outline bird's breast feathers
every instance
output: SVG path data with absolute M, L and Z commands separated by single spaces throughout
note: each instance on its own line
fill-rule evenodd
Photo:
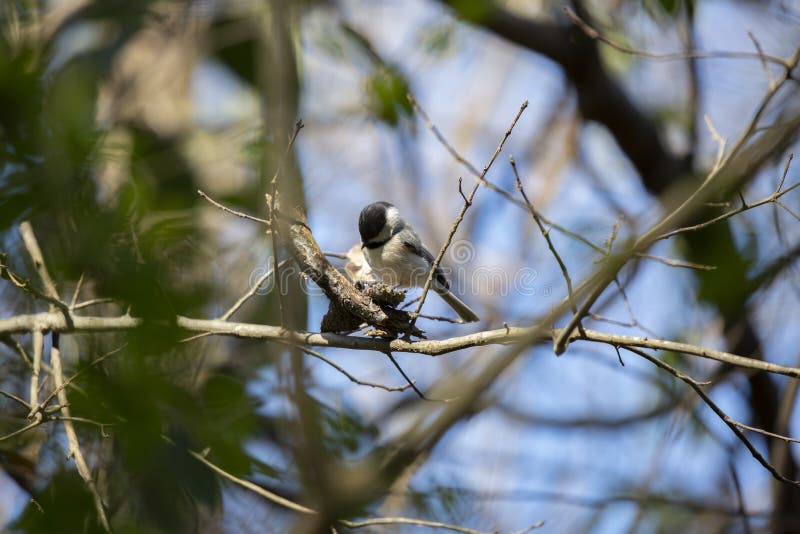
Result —
M 424 285 L 430 266 L 425 260 L 413 251 L 399 239 L 391 239 L 382 246 L 371 249 L 364 247 L 364 253 L 367 261 L 374 272 L 381 278 L 384 283 L 395 286 L 403 287 L 420 286 Z

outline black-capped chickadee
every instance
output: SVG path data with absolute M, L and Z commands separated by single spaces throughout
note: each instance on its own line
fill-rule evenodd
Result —
M 416 232 L 402 216 L 397 208 L 390 203 L 381 201 L 370 204 L 363 209 L 359 217 L 359 228 L 364 256 L 372 271 L 378 275 L 385 284 L 402 287 L 423 287 L 426 281 L 434 261 L 433 255 L 425 248 Z M 448 281 L 441 269 L 437 267 L 430 288 L 440 295 L 465 323 L 479 321 L 479 316 L 451 292 Z

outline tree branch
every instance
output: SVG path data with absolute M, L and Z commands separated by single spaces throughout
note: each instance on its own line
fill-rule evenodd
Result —
M 541 326 L 519 327 L 507 327 L 438 340 L 411 341 L 403 339 L 386 339 L 328 333 L 303 332 L 285 330 L 277 326 L 232 322 L 216 319 L 209 320 L 177 316 L 176 325 L 185 331 L 250 339 L 260 339 L 309 347 L 325 347 L 367 351 L 412 353 L 437 356 L 468 348 L 490 345 L 507 345 L 527 340 L 535 333 L 541 331 Z M 711 359 L 740 367 L 800 378 L 800 368 L 785 366 L 709 348 L 668 340 L 611 334 L 593 330 L 585 330 L 584 334 L 573 332 L 569 339 L 601 343 L 620 347 L 625 346 L 666 350 Z M 0 335 L 24 333 L 34 330 L 37 326 L 50 331 L 66 333 L 105 332 L 126 331 L 142 327 L 144 320 L 126 315 L 115 317 L 81 316 L 72 315 L 70 327 L 60 312 L 43 312 L 38 314 L 20 315 L 0 320 Z M 558 328 L 536 337 L 536 341 L 543 342 L 556 338 L 564 333 L 564 328 Z

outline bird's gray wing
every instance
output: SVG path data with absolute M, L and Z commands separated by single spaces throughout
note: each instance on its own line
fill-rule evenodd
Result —
M 428 249 L 417 239 L 404 239 L 403 244 L 409 251 L 423 258 L 430 265 L 434 264 L 435 259 Z M 435 281 L 446 289 L 449 289 L 450 285 L 441 268 L 438 265 L 434 277 L 434 281 Z

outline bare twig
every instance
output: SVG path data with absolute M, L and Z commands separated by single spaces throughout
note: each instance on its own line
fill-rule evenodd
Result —
M 66 380 L 64 380 L 60 386 L 56 386 L 54 390 L 37 406 L 31 409 L 41 411 L 47 407 L 52 400 L 58 396 L 61 391 L 68 387 L 83 373 L 86 368 L 82 368 L 76 372 Z M 126 343 L 121 346 L 106 353 L 98 357 L 91 362 L 88 366 L 94 366 L 100 363 L 109 357 L 122 351 L 128 344 Z
M 767 58 L 759 42 L 751 31 L 746 32 L 754 45 L 760 58 L 762 65 L 764 71 L 770 88 L 774 86 L 775 82 L 772 76 L 767 63 Z
M 69 305 L 70 309 L 74 310 L 81 290 L 84 279 L 84 273 L 82 272 L 75 287 L 72 298 Z
M 39 379 L 40 375 L 43 346 L 43 334 L 41 329 L 37 328 L 32 330 L 33 358 L 32 362 L 33 364 L 31 375 L 29 394 L 29 402 L 31 407 L 39 406 L 38 405 Z M 30 416 L 34 415 L 32 412 Z
M 411 312 L 408 314 L 413 317 L 418 317 L 430 320 L 449 323 L 454 324 L 463 324 L 464 322 L 462 319 L 440 316 L 424 314 L 418 314 Z
M 661 240 L 680 234 L 699 230 L 728 219 L 746 211 L 771 203 L 778 203 L 780 198 L 800 186 L 800 182 L 797 182 L 786 188 L 782 189 L 791 162 L 793 158 L 793 154 L 789 154 L 781 177 L 778 186 L 772 194 L 757 201 L 749 204 L 744 202 L 739 206 L 707 221 L 690 226 L 682 227 L 664 233 L 656 239 Z
M 787 158 L 787 160 L 785 164 L 784 169 L 778 184 L 777 184 L 775 192 L 780 192 L 782 189 L 792 160 L 794 156 L 793 153 L 790 153 Z
M 660 54 L 631 48 L 617 43 L 603 35 L 591 26 L 569 7 L 564 7 L 563 10 L 567 17 L 575 24 L 591 39 L 599 41 L 623 53 L 661 61 L 668 61 L 690 59 L 754 59 L 771 62 L 788 68 L 789 64 L 785 59 L 760 53 L 719 51 L 701 52 L 684 52 Z
M 57 292 L 55 284 L 48 271 L 45 265 L 43 256 L 33 231 L 32 225 L 27 220 L 20 224 L 19 231 L 26 249 L 42 282 L 45 289 L 45 294 L 50 298 L 60 302 L 61 306 L 56 307 L 68 309 L 67 305 L 60 301 L 60 298 Z
M 558 355 L 562 354 L 573 331 L 633 254 L 644 251 L 675 227 L 694 213 L 715 192 L 728 187 L 735 187 L 745 174 L 733 159 L 739 157 L 741 150 L 748 144 L 766 109 L 784 83 L 790 79 L 791 71 L 800 61 L 800 47 L 798 47 L 789 61 L 781 81 L 766 93 L 744 130 L 718 168 L 707 175 L 704 181 L 687 196 L 683 196 L 678 205 L 648 229 L 645 233 L 638 237 L 628 249 L 619 254 L 609 257 L 604 268 L 599 270 L 582 284 L 579 289 L 588 294 L 578 308 L 578 313 L 573 314 L 559 337 L 555 340 L 553 350 Z M 762 137 L 749 145 L 749 151 L 757 150 L 756 143 L 775 148 L 779 139 L 785 139 L 789 135 L 794 133 L 796 129 L 787 125 L 780 131 L 774 131 L 770 137 Z M 792 123 L 800 123 L 800 116 L 795 116 Z M 737 166 L 736 171 L 728 168 Z
M 71 305 L 70 309 L 74 311 L 97 305 L 110 303 L 114 302 L 114 299 L 108 298 L 97 298 Z
M 15 273 L 9 269 L 5 262 L 7 255 L 0 252 L 0 278 L 4 278 L 10 282 L 16 287 L 27 293 L 31 294 L 35 298 L 45 301 L 59 309 L 68 310 L 68 306 L 57 296 L 53 297 L 48 294 L 37 289 L 31 281 Z M 22 224 L 20 230 L 22 233 Z
M 479 179 L 471 191 L 468 197 L 464 198 L 464 202 L 460 211 L 449 231 L 448 235 L 438 254 L 434 260 L 423 288 L 415 313 L 419 314 L 424 303 L 435 274 L 444 255 L 467 210 L 472 204 L 474 197 L 484 178 L 499 154 L 522 114 L 528 106 L 527 99 L 520 107 L 511 123 L 505 132 L 495 151 L 487 164 L 479 175 Z M 415 317 L 412 321 L 412 327 L 416 320 Z
M 44 418 L 37 418 L 28 424 L 6 435 L 0 436 L 0 442 L 7 440 L 26 432 L 44 423 Z
M 220 476 L 239 486 L 244 488 L 274 503 L 301 514 L 314 515 L 319 512 L 280 496 L 254 483 L 231 474 L 207 459 L 208 450 L 201 453 L 193 451 L 188 451 L 190 455 L 205 465 Z M 475 530 L 464 527 L 439 522 L 402 517 L 381 517 L 367 519 L 362 521 L 336 520 L 337 523 L 351 529 L 355 529 L 379 525 L 395 525 L 402 524 L 438 528 L 468 534 L 487 534 L 482 531 Z M 543 525 L 542 521 L 520 532 L 525 532 Z
M 739 478 L 737 473 L 735 464 L 732 458 L 729 458 L 728 465 L 737 499 L 738 507 L 738 514 L 742 521 L 743 527 L 745 534 L 751 534 L 751 531 L 747 517 L 743 494 Z
M 263 497 L 274 503 L 294 511 L 306 514 L 316 514 L 314 510 L 293 502 L 267 490 L 266 489 L 251 482 L 235 476 L 229 473 L 208 460 L 206 457 L 207 451 L 202 454 L 189 450 L 189 454 L 208 467 L 213 471 L 224 478 Z
M 696 392 L 701 399 L 733 432 L 736 436 L 745 446 L 754 458 L 776 479 L 780 481 L 796 487 L 800 487 L 800 481 L 790 479 L 777 471 L 774 467 L 758 450 L 742 432 L 738 425 L 721 409 L 711 399 L 702 389 L 702 384 L 691 377 L 685 374 L 659 359 L 642 350 L 630 347 L 624 347 L 625 349 L 646 359 L 658 367 L 668 372 L 685 383 Z
M 403 524 L 424 527 L 429 527 L 467 534 L 490 534 L 490 532 L 476 530 L 464 527 L 433 521 L 401 517 L 384 517 L 382 518 L 374 518 L 361 521 L 338 520 L 339 523 L 351 529 L 355 529 L 379 525 L 386 525 Z M 510 534 L 523 534 L 544 525 L 544 522 L 538 522 L 524 529 Z M 491 531 L 492 534 L 498 531 Z
M 406 381 L 408 385 L 412 388 L 419 397 L 424 400 L 430 400 L 416 387 L 415 381 L 411 380 L 393 356 L 390 350 L 385 352 L 385 353 L 395 367 L 400 373 Z
M 674 259 L 666 258 L 646 253 L 637 253 L 636 256 L 643 259 L 653 260 L 668 266 L 690 269 L 707 271 L 716 270 L 718 266 L 697 263 Z
M 20 397 L 14 394 L 4 390 L 0 389 L 0 396 L 3 396 L 18 403 L 30 411 L 30 404 Z
M 69 403 L 65 389 L 59 343 L 59 332 L 52 332 L 50 360 L 58 400 L 61 405 L 62 420 L 69 447 L 69 452 L 68 456 L 74 459 L 79 474 L 86 484 L 93 497 L 100 524 L 107 533 L 112 531 L 107 517 L 105 505 L 100 495 L 80 447 L 79 441 L 70 417 Z M 54 283 L 48 271 L 37 240 L 34 234 L 32 226 L 27 221 L 20 224 L 20 234 L 42 282 L 46 293 L 51 299 L 51 314 L 58 307 L 67 324 L 72 323 L 72 314 L 67 305 L 62 302 L 60 307 L 56 302 L 61 302 Z M 36 409 L 39 405 L 35 397 L 31 397 L 31 407 Z M 35 415 L 37 419 L 41 421 L 41 413 L 37 410 Z M 42 334 L 40 329 L 34 331 L 34 336 Z
M 361 380 L 355 377 L 342 367 L 322 354 L 307 347 L 298 346 L 298 348 L 307 354 L 324 362 L 332 367 L 349 379 L 352 382 L 356 384 L 381 389 L 392 392 L 404 391 L 409 388 L 413 387 L 413 383 L 409 382 L 402 386 L 389 386 L 382 384 Z
M 483 186 L 499 194 L 508 201 L 524 210 L 527 209 L 523 201 L 515 198 L 513 194 L 499 187 L 482 176 L 480 171 L 458 152 L 453 148 L 417 101 L 411 94 L 407 94 L 407 98 L 416 111 L 436 138 L 455 160 L 466 168 L 476 179 Z M 566 228 L 550 220 L 542 214 L 538 213 L 543 223 L 552 228 L 598 252 L 602 253 L 603 249 L 590 241 L 581 235 Z
M 705 122 L 713 140 L 717 143 L 718 147 L 717 153 L 714 164 L 712 167 L 712 172 L 716 172 L 721 164 L 724 156 L 725 147 L 727 142 L 727 138 L 720 136 L 713 124 L 709 115 L 705 113 L 704 118 Z
M 269 226 L 270 222 L 267 220 L 251 215 L 229 208 L 221 204 L 213 199 L 201 190 L 197 190 L 197 192 L 200 196 L 211 204 L 220 209 L 226 212 L 242 218 L 254 221 Z
M 775 204 L 780 207 L 790 215 L 796 220 L 800 223 L 800 216 L 788 207 L 782 202 L 779 200 L 775 200 Z
M 274 272 L 274 265 L 256 281 L 251 286 L 249 290 L 241 297 L 224 313 L 218 318 L 222 320 L 228 320 L 251 298 L 256 294 L 261 286 Z M 291 260 L 287 258 L 278 263 L 279 268 L 283 266 Z M 279 292 L 280 290 L 279 285 L 281 281 L 275 280 L 275 286 Z
M 730 423 L 740 428 L 754 432 L 770 437 L 784 441 L 788 443 L 800 443 L 800 439 L 794 438 L 771 432 L 755 427 L 747 425 L 732 419 L 730 419 Z
M 565 264 L 556 250 L 549 235 L 549 231 L 545 228 L 538 213 L 528 198 L 522 185 L 514 158 L 512 155 L 509 159 L 515 178 L 517 188 L 522 196 L 529 211 L 532 217 L 539 229 L 541 234 L 546 241 L 549 249 L 556 260 L 559 266 L 565 281 L 568 293 L 569 301 L 573 309 L 573 313 L 577 311 L 574 305 L 572 282 Z

